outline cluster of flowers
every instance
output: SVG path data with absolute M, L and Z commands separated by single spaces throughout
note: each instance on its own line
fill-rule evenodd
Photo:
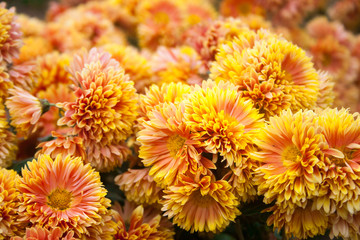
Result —
M 358 110 L 360 75 L 360 37 L 346 30 L 340 22 L 331 22 L 321 17 L 310 20 L 302 30 L 298 25 L 308 13 L 326 6 L 326 1 L 299 1 L 225 0 L 220 3 L 220 17 L 211 0 L 104 0 L 100 1 L 66 0 L 50 5 L 46 22 L 23 15 L 16 15 L 14 8 L 8 9 L 3 2 L 0 6 L 0 239 L 173 239 L 176 233 L 173 225 L 190 232 L 220 233 L 232 222 L 239 221 L 243 205 L 259 199 L 267 205 L 268 223 L 287 236 L 302 239 L 329 232 L 331 237 L 360 238 L 360 117 L 351 111 Z M 117 176 L 109 180 L 117 185 L 127 198 L 120 204 L 109 199 L 103 183 L 115 171 Z M 358 2 L 349 0 L 346 5 L 334 4 L 330 10 L 331 16 L 333 11 Z M 20 163 L 27 163 L 18 173 L 14 170 Z M 357 94 L 348 94 L 349 88 Z

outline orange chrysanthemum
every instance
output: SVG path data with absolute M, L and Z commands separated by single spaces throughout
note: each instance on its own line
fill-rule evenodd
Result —
M 149 121 L 143 122 L 143 129 L 139 131 L 137 139 L 140 143 L 139 157 L 141 158 L 144 165 L 151 168 L 149 173 L 160 186 L 165 187 L 171 185 L 176 182 L 178 175 L 189 171 L 193 173 L 206 171 L 206 167 L 214 167 L 211 162 L 201 156 L 201 152 L 197 147 L 192 139 L 192 134 L 190 128 L 185 124 L 183 114 L 184 108 L 182 105 L 178 106 L 172 103 L 163 103 L 155 108 L 149 115 Z
M 31 133 L 35 132 L 38 126 L 37 124 L 42 114 L 47 111 L 49 107 L 49 103 L 45 100 L 41 100 L 35 97 L 28 92 L 18 87 L 13 87 L 15 88 L 9 90 L 10 97 L 6 100 L 6 106 L 9 110 L 11 118 L 11 125 L 15 127 L 18 133 L 27 136 L 29 132 Z
M 54 229 L 49 230 L 39 227 L 31 227 L 33 228 L 28 228 L 26 229 L 26 233 L 24 237 L 12 237 L 11 240 L 75 240 L 74 236 L 73 238 L 74 233 L 72 232 L 68 232 L 64 237 L 63 235 L 63 231 L 58 227 L 52 228 Z
M 323 179 L 322 174 L 322 170 L 326 167 L 323 158 L 324 152 L 328 151 L 326 142 L 322 134 L 322 128 L 316 124 L 316 114 L 312 111 L 300 111 L 294 114 L 289 110 L 282 112 L 279 116 L 271 117 L 268 124 L 261 132 L 255 142 L 260 149 L 259 152 L 251 154 L 252 158 L 259 161 L 261 165 L 257 170 L 257 176 L 255 181 L 258 185 L 258 193 L 264 196 L 264 203 L 270 203 L 275 200 L 278 205 L 286 206 L 290 210 L 295 206 L 304 207 L 308 200 L 317 195 Z
M 54 131 L 53 131 L 51 136 L 55 138 L 56 139 L 45 142 L 40 143 L 37 147 L 37 148 L 41 148 L 35 155 L 36 158 L 43 154 L 49 155 L 50 157 L 54 159 L 59 154 L 61 154 L 64 158 L 68 156 L 79 157 L 83 158 L 81 159 L 86 159 L 86 154 L 84 149 L 82 140 L 80 137 L 68 136 L 64 136 Z
M 199 177 L 195 177 L 195 179 L 182 175 L 178 183 L 168 187 L 168 190 L 164 190 L 163 203 L 162 211 L 165 211 L 164 216 L 168 216 L 169 218 L 173 218 L 173 223 L 188 231 L 211 232 L 221 231 L 241 213 L 237 208 L 238 202 L 236 198 L 230 191 L 231 187 L 225 180 L 214 181 L 210 176 Z
M 11 132 L 10 132 L 4 105 L 0 99 L 0 167 L 8 167 L 12 165 L 12 161 L 16 159 L 16 155 L 18 148 L 16 144 L 16 139 L 15 135 Z
M 218 82 L 222 80 L 232 82 L 239 87 L 239 90 L 244 98 L 252 100 L 253 104 L 268 117 L 278 114 L 284 109 L 290 108 L 294 111 L 298 111 L 299 109 L 314 108 L 319 90 L 319 82 L 317 73 L 313 66 L 311 60 L 302 49 L 276 35 L 263 31 L 259 31 L 256 33 L 248 31 L 232 41 L 228 41 L 220 47 L 219 52 L 216 56 L 216 62 L 212 65 L 211 72 L 211 77 Z
M 258 110 L 254 108 L 251 102 L 243 99 L 234 84 L 221 82 L 217 84 L 212 81 L 203 82 L 203 87 L 196 86 L 185 102 L 185 121 L 192 133 L 192 137 L 194 141 L 208 152 L 214 154 L 218 153 L 227 161 L 227 166 L 231 166 L 234 162 L 237 166 L 241 161 L 241 151 L 243 151 L 251 144 L 259 128 L 263 127 L 262 114 L 258 114 Z
M 75 56 L 74 61 L 71 65 L 70 70 L 76 85 L 75 94 L 77 98 L 75 102 L 70 102 L 58 103 L 57 106 L 62 107 L 65 111 L 65 115 L 58 122 L 59 125 L 66 125 L 73 128 L 73 133 L 84 139 L 84 145 L 88 146 L 88 142 L 94 141 L 104 144 L 118 143 L 118 142 L 126 139 L 132 132 L 132 127 L 137 115 L 137 97 L 133 83 L 124 72 L 123 68 L 120 67 L 118 62 L 111 58 L 110 53 L 101 52 L 94 48 L 87 54 Z
M 0 62 L 5 61 L 8 63 L 11 63 L 13 58 L 17 58 L 19 53 L 19 49 L 22 44 L 21 38 L 22 34 L 20 30 L 20 25 L 16 21 L 15 8 L 6 9 L 6 3 L 1 1 L 0 6 L 0 33 L 1 31 L 0 40 Z
M 22 170 L 22 177 L 19 181 L 18 188 L 22 193 L 21 204 L 19 211 L 20 221 L 28 221 L 30 225 L 34 227 L 38 226 L 50 229 L 58 226 L 65 234 L 73 230 L 75 238 L 88 239 L 95 239 L 102 235 L 104 230 L 107 229 L 107 225 L 112 225 L 111 221 L 107 223 L 105 220 L 110 213 L 108 209 L 111 201 L 105 198 L 107 191 L 102 185 L 99 174 L 93 170 L 89 164 L 84 165 L 81 158 L 74 158 L 70 156 L 63 158 L 60 154 L 54 160 L 47 155 L 40 155 L 38 159 L 28 163 L 28 166 Z M 103 239 L 111 239 L 113 232 L 109 232 Z
M 124 206 L 115 205 L 114 209 L 117 211 L 114 215 L 114 219 L 117 223 L 116 231 L 117 232 L 113 239 L 120 240 L 144 239 L 153 240 L 169 240 L 173 239 L 174 233 L 171 224 L 167 224 L 161 216 L 161 212 L 154 209 L 148 208 L 144 208 L 142 205 L 138 206 L 130 202 L 126 201 Z
M 130 169 L 126 172 L 120 175 L 115 178 L 115 182 L 125 194 L 127 199 L 134 202 L 138 204 L 145 204 L 149 205 L 159 203 L 162 194 L 161 193 L 162 189 L 160 188 L 149 174 L 149 168 L 143 169 Z
M 16 182 L 20 176 L 16 172 L 12 170 L 8 170 L 0 167 L 0 217 L 0 239 L 9 239 L 9 237 L 14 236 L 18 234 L 22 234 L 24 223 L 18 220 L 18 209 L 20 205 L 20 201 L 19 197 L 20 193 L 16 187 Z

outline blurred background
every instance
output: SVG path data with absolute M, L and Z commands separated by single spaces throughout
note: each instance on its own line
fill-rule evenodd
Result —
M 15 6 L 17 10 L 18 13 L 24 13 L 30 16 L 35 17 L 42 18 L 42 20 L 45 16 L 45 11 L 48 7 L 48 2 L 49 4 L 50 0 L 5 0 L 5 1 L 9 7 Z

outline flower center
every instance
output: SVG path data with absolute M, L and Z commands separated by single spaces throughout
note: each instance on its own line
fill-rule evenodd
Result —
M 282 160 L 288 160 L 294 162 L 295 162 L 298 156 L 301 157 L 302 154 L 301 153 L 295 145 L 291 145 L 287 147 L 286 147 L 283 152 L 282 155 Z
M 175 157 L 181 148 L 183 147 L 186 140 L 186 139 L 177 134 L 175 135 L 170 136 L 167 142 L 167 146 L 170 152 L 170 155 L 173 157 Z
M 57 188 L 47 197 L 47 204 L 53 208 L 56 209 L 61 210 L 65 210 L 69 208 L 72 200 L 72 194 L 66 190 Z
M 206 207 L 212 204 L 213 198 L 211 196 L 207 195 L 203 196 L 200 192 L 200 190 L 198 190 L 192 193 L 192 197 L 195 201 L 194 202 L 197 206 L 202 207 Z

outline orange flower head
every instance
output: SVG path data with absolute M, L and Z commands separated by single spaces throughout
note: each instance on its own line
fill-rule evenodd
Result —
M 162 189 L 160 188 L 149 174 L 149 168 L 145 168 L 143 169 L 130 169 L 126 172 L 120 175 L 115 178 L 115 182 L 125 194 L 127 199 L 134 202 L 138 204 L 151 205 L 159 202 L 161 198 Z
M 0 197 L 1 201 L 0 206 L 0 216 L 1 214 L 0 223 L 0 231 L 1 239 L 8 239 L 12 236 L 23 233 L 24 222 L 20 221 L 18 217 L 18 211 L 20 204 L 20 198 L 19 200 L 20 193 L 17 187 L 17 181 L 20 177 L 16 172 L 12 170 L 8 170 L 0 167 Z
M 214 167 L 211 161 L 206 159 L 201 156 L 201 152 L 198 148 L 195 141 L 193 140 L 190 128 L 185 124 L 183 114 L 184 108 L 182 105 L 178 106 L 172 103 L 163 103 L 155 108 L 149 115 L 149 121 L 143 122 L 143 129 L 138 132 L 137 140 L 140 144 L 139 156 L 146 167 L 151 167 L 149 173 L 160 186 L 165 187 L 174 184 L 177 180 L 178 175 L 189 171 L 193 173 L 206 171 L 206 169 Z
M 11 97 L 8 98 L 6 102 L 6 106 L 9 110 L 11 118 L 11 125 L 15 127 L 18 133 L 26 136 L 30 133 L 35 132 L 38 126 L 39 119 L 43 113 L 47 111 L 49 107 L 49 103 L 45 100 L 41 100 L 35 97 L 28 92 L 18 87 L 13 87 L 15 88 L 9 90 Z
M 40 155 L 38 159 L 28 163 L 26 167 L 22 169 L 22 177 L 18 182 L 18 189 L 22 193 L 21 202 L 21 206 L 18 213 L 21 221 L 26 221 L 34 227 L 43 227 L 47 229 L 58 227 L 66 234 L 73 230 L 75 238 L 95 238 L 101 236 L 108 223 L 105 221 L 110 213 L 108 209 L 111 201 L 105 198 L 107 192 L 101 183 L 99 173 L 94 171 L 89 164 L 84 165 L 81 158 L 68 156 L 64 158 L 60 155 L 53 159 L 47 155 Z M 108 237 L 103 239 L 111 239 L 111 232 Z
M 80 137 L 68 136 L 64 136 L 54 131 L 50 134 L 56 139 L 45 142 L 40 143 L 37 147 L 38 148 L 42 148 L 34 155 L 37 159 L 41 154 L 45 154 L 50 156 L 50 157 L 54 159 L 57 155 L 61 154 L 63 158 L 66 158 L 67 156 L 80 157 L 83 159 L 86 159 L 86 154 L 84 149 L 82 140 Z
M 220 82 L 217 84 L 212 81 L 203 82 L 203 87 L 196 86 L 185 102 L 185 123 L 189 126 L 194 141 L 208 152 L 214 154 L 220 154 L 226 161 L 228 166 L 240 164 L 241 158 L 241 153 L 252 143 L 253 139 L 257 133 L 258 129 L 262 127 L 263 123 L 261 119 L 263 115 L 259 114 L 258 110 L 254 108 L 251 102 L 242 98 L 235 85 L 228 83 Z
M 265 31 L 258 31 L 256 34 L 251 32 L 241 35 L 233 41 L 228 41 L 220 47 L 219 52 L 216 56 L 216 61 L 212 66 L 210 76 L 216 81 L 230 81 L 237 85 L 244 98 L 251 100 L 256 107 L 268 117 L 278 114 L 284 109 L 290 108 L 294 111 L 298 111 L 299 109 L 314 108 L 319 90 L 319 82 L 317 73 L 310 58 L 306 56 L 305 51 L 278 36 Z
M 75 240 L 74 236 L 73 238 L 74 232 L 69 232 L 64 236 L 63 237 L 63 232 L 60 227 L 56 227 L 50 230 L 44 229 L 46 228 L 36 227 L 32 227 L 30 228 L 26 228 L 26 233 L 24 237 L 12 237 L 11 240 Z
M 165 211 L 164 216 L 174 219 L 172 221 L 180 227 L 188 231 L 207 232 L 215 232 L 224 230 L 226 226 L 240 214 L 240 212 L 237 208 L 238 202 L 236 198 L 230 191 L 231 187 L 228 182 L 224 180 L 214 181 L 210 176 L 196 177 L 195 179 L 182 175 L 179 182 L 175 185 L 169 186 L 167 190 L 164 190 L 163 203 L 162 211 Z
M 300 111 L 294 114 L 289 110 L 283 112 L 278 116 L 271 117 L 268 124 L 262 129 L 255 142 L 260 150 L 256 153 L 249 154 L 253 159 L 259 161 L 261 165 L 256 171 L 257 175 L 255 181 L 258 186 L 258 193 L 264 196 L 264 203 L 270 203 L 275 200 L 277 204 L 282 204 L 291 210 L 295 206 L 304 207 L 308 199 L 313 198 L 317 193 L 322 183 L 323 178 L 322 174 L 325 167 L 324 158 L 324 152 L 328 150 L 326 142 L 322 133 L 322 128 L 316 123 L 317 119 L 316 114 L 312 111 Z
M 106 145 L 124 140 L 132 133 L 132 127 L 137 115 L 137 95 L 132 81 L 129 81 L 129 77 L 114 59 L 111 59 L 110 53 L 101 52 L 94 48 L 88 53 L 81 56 L 75 56 L 69 70 L 74 79 L 76 100 L 75 102 L 70 102 L 58 103 L 57 105 L 65 110 L 65 115 L 58 122 L 59 125 L 66 125 L 73 128 L 73 133 L 79 135 L 84 141 L 86 147 L 93 141 Z

